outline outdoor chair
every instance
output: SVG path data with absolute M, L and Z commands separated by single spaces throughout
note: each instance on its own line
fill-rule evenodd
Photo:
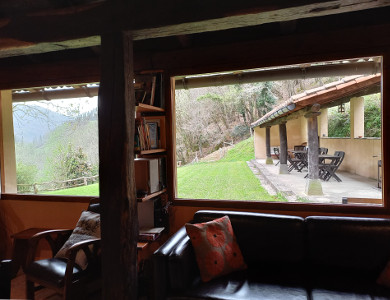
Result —
M 50 230 L 38 233 L 31 238 L 28 253 L 25 272 L 26 276 L 26 298 L 30 299 L 34 299 L 35 290 L 44 287 L 54 290 L 62 295 L 63 299 L 85 299 L 90 291 L 99 292 L 100 286 L 100 238 L 89 238 L 89 234 L 86 234 L 86 240 L 80 238 L 82 231 L 89 228 L 91 230 L 98 230 L 100 236 L 100 228 L 99 203 L 90 203 L 88 210 L 83 212 L 78 223 L 75 230 L 66 229 Z M 53 256 L 52 258 L 38 260 L 34 260 L 36 255 L 36 251 L 41 240 L 46 240 L 50 246 Z M 69 240 L 71 235 L 75 236 L 73 245 L 69 244 L 69 248 L 65 249 L 64 254 L 65 258 L 57 254 L 63 250 L 62 246 Z M 82 216 L 95 216 L 89 219 Z M 76 230 L 78 228 L 83 228 L 79 231 Z M 77 237 L 75 232 L 79 232 Z M 86 266 L 79 263 L 83 262 Z
M 295 169 L 296 170 L 300 173 L 305 165 L 304 161 L 303 163 L 303 158 L 293 157 L 288 152 L 287 159 L 290 164 L 288 168 L 288 172 L 290 172 Z
M 324 155 L 328 153 L 328 148 L 320 147 L 319 150 L 319 155 Z
M 274 154 L 279 161 L 274 165 L 277 166 L 280 162 L 279 158 L 280 152 L 278 147 L 275 147 L 273 148 Z
M 295 146 L 294 147 L 294 151 L 302 151 L 306 150 L 306 146 L 302 145 L 297 145 Z
M 345 156 L 345 152 L 343 151 L 335 151 L 334 156 L 337 156 L 337 158 L 332 160 L 332 162 L 328 164 L 323 163 L 319 165 L 320 173 L 319 177 L 325 181 L 329 181 L 330 178 L 333 177 L 339 182 L 343 181 L 335 174 L 342 162 Z

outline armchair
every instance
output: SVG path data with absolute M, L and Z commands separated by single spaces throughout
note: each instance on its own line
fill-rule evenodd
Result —
M 30 246 L 27 258 L 25 273 L 26 275 L 26 297 L 29 299 L 34 299 L 35 289 L 35 284 L 52 289 L 62 294 L 64 299 L 85 299 L 87 294 L 99 288 L 100 274 L 100 238 L 92 238 L 75 243 L 66 250 L 64 257 L 57 257 L 55 256 L 74 231 L 70 229 L 60 229 L 58 230 L 50 230 L 38 233 L 30 239 Z M 53 257 L 39 260 L 35 260 L 38 245 L 41 240 L 46 240 L 50 246 Z M 80 250 L 85 254 L 87 265 L 84 269 L 76 263 L 76 256 Z M 96 211 L 96 203 L 95 206 L 91 211 Z

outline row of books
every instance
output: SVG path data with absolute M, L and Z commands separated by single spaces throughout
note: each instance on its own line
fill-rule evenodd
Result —
M 136 124 L 135 131 L 136 129 L 135 138 L 135 143 L 134 145 L 135 151 L 141 151 L 154 149 L 158 149 L 160 141 L 159 138 L 159 124 L 158 120 L 149 120 L 147 121 L 143 118 L 136 120 Z

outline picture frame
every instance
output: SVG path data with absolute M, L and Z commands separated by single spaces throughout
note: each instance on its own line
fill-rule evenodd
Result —
M 150 149 L 157 149 L 160 147 L 159 134 L 159 122 L 150 120 L 146 122 L 147 127 L 148 126 L 150 145 Z

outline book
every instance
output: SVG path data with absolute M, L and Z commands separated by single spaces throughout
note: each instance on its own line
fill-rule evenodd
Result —
M 165 229 L 164 227 L 155 227 L 151 228 L 140 228 L 139 232 L 139 236 L 138 240 L 141 241 L 153 241 L 157 239 Z

